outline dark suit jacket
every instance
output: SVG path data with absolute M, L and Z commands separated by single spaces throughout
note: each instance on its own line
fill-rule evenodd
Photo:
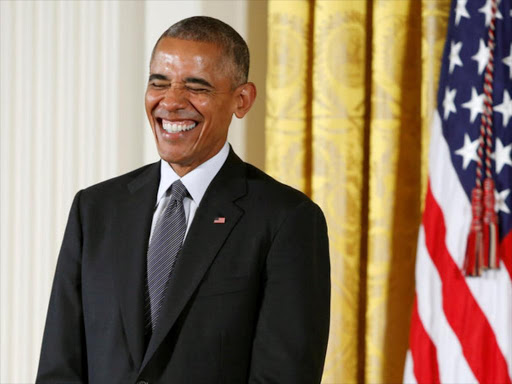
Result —
M 328 337 L 330 296 L 330 273 L 326 223 L 321 210 L 303 194 L 276 181 L 252 166 L 244 163 L 231 151 L 227 160 L 208 188 L 195 215 L 174 270 L 157 326 L 146 348 L 144 334 L 144 284 L 147 246 L 160 176 L 160 165 L 156 163 L 80 191 L 74 199 L 56 269 L 42 346 L 37 382 L 66 383 L 135 383 L 139 381 L 153 383 L 317 383 L 321 379 Z M 213 223 L 216 217 L 225 217 L 225 223 Z

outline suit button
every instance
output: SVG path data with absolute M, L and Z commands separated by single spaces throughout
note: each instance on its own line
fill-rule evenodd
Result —
M 149 382 L 144 380 L 140 380 L 135 384 L 149 384 Z

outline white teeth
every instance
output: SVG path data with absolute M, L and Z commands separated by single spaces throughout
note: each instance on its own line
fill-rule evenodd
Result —
M 164 130 L 169 133 L 174 133 L 186 131 L 190 130 L 193 128 L 198 124 L 194 123 L 189 124 L 177 123 L 173 123 L 169 121 L 163 120 L 163 124 L 162 125 Z

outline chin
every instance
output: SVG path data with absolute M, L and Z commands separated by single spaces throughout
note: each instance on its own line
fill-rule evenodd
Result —
M 182 152 L 179 152 L 179 153 L 175 150 L 170 150 L 168 149 L 164 150 L 160 150 L 160 148 L 158 152 L 160 157 L 160 158 L 170 164 L 174 164 L 182 166 L 186 166 L 187 161 L 184 157 Z
M 170 164 L 174 164 L 178 162 L 179 160 L 180 159 L 176 156 L 167 152 L 159 152 L 159 154 L 160 158 Z

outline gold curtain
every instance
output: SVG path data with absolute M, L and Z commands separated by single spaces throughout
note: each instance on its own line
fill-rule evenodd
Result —
M 270 0 L 268 14 L 268 59 L 266 121 L 266 169 L 274 177 L 305 192 L 322 207 L 328 221 L 331 253 L 332 283 L 331 329 L 323 383 L 401 383 L 408 340 L 409 319 L 414 293 L 414 267 L 416 244 L 427 174 L 428 128 L 436 99 L 437 83 L 451 0 L 315 0 Z

